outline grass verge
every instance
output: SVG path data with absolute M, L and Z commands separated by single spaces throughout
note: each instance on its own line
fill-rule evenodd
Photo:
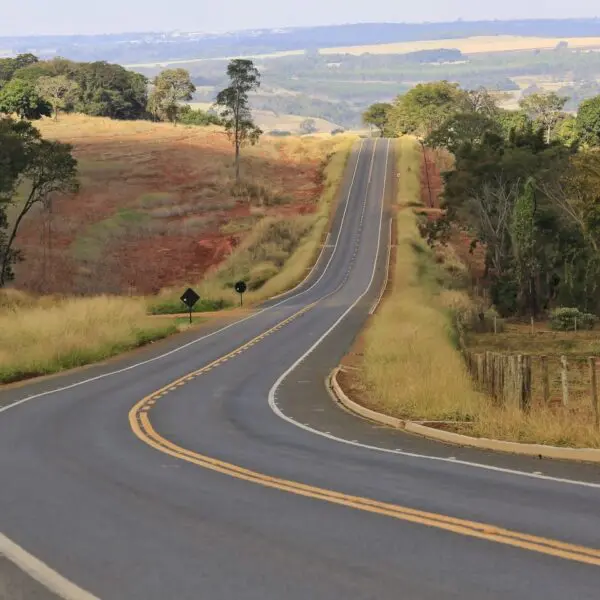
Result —
M 579 404 L 568 407 L 553 407 L 533 406 L 529 413 L 494 406 L 489 398 L 475 390 L 459 351 L 452 316 L 459 312 L 471 310 L 471 302 L 465 290 L 457 288 L 457 278 L 465 280 L 451 259 L 447 265 L 423 242 L 417 227 L 417 216 L 410 206 L 419 200 L 418 164 L 420 157 L 411 139 L 400 139 L 398 153 L 399 190 L 398 201 L 401 207 L 397 219 L 398 236 L 395 267 L 389 293 L 365 331 L 363 357 L 359 373 L 361 402 L 371 408 L 396 417 L 413 420 L 454 421 L 453 430 L 469 435 L 523 442 L 575 447 L 600 447 L 600 433 L 594 428 L 591 407 Z
M 392 275 L 391 290 L 365 332 L 364 365 L 363 373 L 371 407 L 402 418 L 440 420 L 470 420 L 480 400 L 471 383 L 455 344 L 451 321 L 439 289 L 439 269 L 419 234 L 416 215 L 410 208 L 404 208 L 397 215 L 397 243 L 395 267 Z M 419 177 L 421 156 L 418 146 L 412 139 L 402 138 L 398 143 L 399 205 L 406 207 L 419 201 L 420 193 Z M 453 294 L 452 301 L 457 303 L 457 294 Z
M 46 298 L 41 305 L 36 305 L 32 299 L 26 308 L 24 296 L 20 297 L 21 304 L 9 303 L 7 294 L 1 294 L 4 298 L 0 310 L 0 383 L 7 383 L 80 366 L 105 359 L 127 350 L 135 348 L 165 337 L 177 331 L 177 325 L 172 322 L 156 321 L 147 315 L 144 300 L 114 297 L 98 297 L 87 299 L 53 300 Z

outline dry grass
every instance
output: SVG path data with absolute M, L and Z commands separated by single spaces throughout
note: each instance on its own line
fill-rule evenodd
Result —
M 500 35 L 496 36 L 478 36 L 454 39 L 426 40 L 420 41 L 345 47 L 336 47 L 321 49 L 321 54 L 351 54 L 355 55 L 370 54 L 400 54 L 418 51 L 444 48 L 451 49 L 457 49 L 466 54 L 530 50 L 539 49 L 553 49 L 560 41 L 566 41 L 571 48 L 595 48 L 600 47 L 600 37 L 556 38 Z
M 397 219 L 398 235 L 395 267 L 391 292 L 370 324 L 365 334 L 364 373 L 367 387 L 372 393 L 374 407 L 404 418 L 440 420 L 455 419 L 463 420 L 472 418 L 481 400 L 473 389 L 460 355 L 455 348 L 450 321 L 437 296 L 436 265 L 420 238 L 416 224 L 416 216 L 409 208 L 400 212 Z M 413 140 L 406 138 L 399 141 L 398 172 L 402 175 L 400 179 L 399 202 L 405 205 L 418 202 L 420 195 L 420 151 Z
M 1 296 L 0 313 L 0 382 L 4 383 L 79 366 L 107 358 L 121 352 L 166 336 L 176 331 L 175 324 L 156 321 L 146 315 L 145 304 L 142 300 L 125 298 L 107 297 L 62 300 L 44 298 L 40 304 L 34 299 L 4 291 Z

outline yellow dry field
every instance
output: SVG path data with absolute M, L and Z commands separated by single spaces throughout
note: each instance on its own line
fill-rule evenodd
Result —
M 424 50 L 430 50 L 443 48 L 450 49 L 457 49 L 466 54 L 497 52 L 520 51 L 539 49 L 549 49 L 553 48 L 562 41 L 567 41 L 570 48 L 600 48 L 600 37 L 562 38 L 549 38 L 500 35 L 498 36 L 478 36 L 465 38 L 430 40 L 359 46 L 336 47 L 321 49 L 321 54 L 350 54 L 354 55 L 371 54 L 401 54 Z

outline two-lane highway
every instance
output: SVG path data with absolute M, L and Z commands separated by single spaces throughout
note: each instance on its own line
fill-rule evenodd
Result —
M 350 158 L 340 202 L 326 246 L 310 277 L 295 290 L 272 301 L 252 317 L 196 338 L 192 334 L 111 364 L 3 393 L 0 403 L 0 528 L 9 538 L 75 584 L 101 599 L 278 599 L 396 598 L 419 599 L 598 598 L 600 586 L 600 474 L 597 467 L 536 461 L 438 445 L 358 420 L 335 406 L 324 387 L 325 378 L 347 350 L 379 294 L 385 275 L 389 214 L 385 204 L 393 194 L 393 144 L 386 140 L 360 142 Z

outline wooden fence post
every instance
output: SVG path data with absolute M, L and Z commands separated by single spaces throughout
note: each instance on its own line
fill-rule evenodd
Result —
M 523 355 L 519 354 L 517 357 L 517 363 L 515 383 L 516 392 L 517 406 L 522 410 L 523 402 L 523 396 L 522 398 L 524 384 L 523 377 Z
M 529 411 L 531 402 L 532 379 L 531 358 L 530 356 L 524 356 L 522 364 L 523 371 L 522 378 L 521 405 L 520 404 L 521 410 L 526 412 Z
M 543 401 L 545 406 L 548 406 L 550 401 L 550 385 L 549 381 L 548 360 L 548 356 L 541 356 L 542 388 L 543 386 Z
M 589 363 L 590 373 L 590 380 L 591 394 L 592 404 L 595 415 L 595 425 L 596 429 L 600 429 L 600 406 L 598 400 L 597 385 L 596 362 L 596 357 L 592 357 L 588 359 Z
M 492 391 L 491 382 L 491 371 L 493 367 L 492 362 L 492 353 L 486 350 L 485 359 L 485 389 L 487 393 L 491 396 L 493 395 Z
M 566 407 L 569 402 L 568 376 L 568 365 L 567 358 L 564 354 L 561 357 L 561 371 L 562 393 L 562 405 Z
M 511 377 L 510 388 L 511 404 L 514 408 L 519 406 L 519 400 L 518 387 L 519 383 L 518 368 L 519 370 L 518 361 L 518 355 L 511 355 Z

